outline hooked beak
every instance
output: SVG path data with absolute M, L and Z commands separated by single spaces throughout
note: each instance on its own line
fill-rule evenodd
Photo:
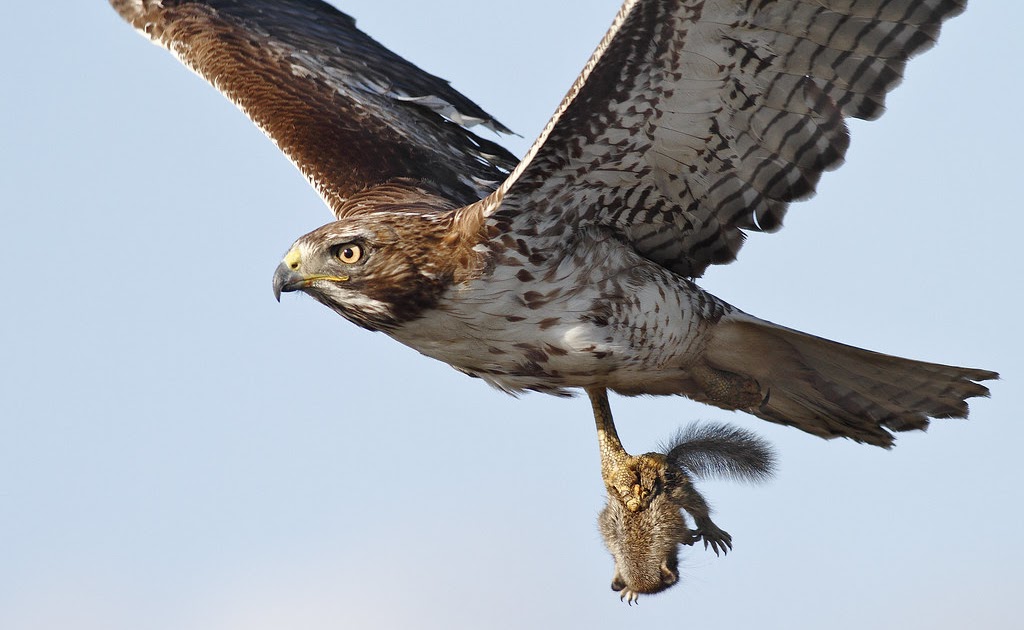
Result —
M 273 288 L 275 299 L 280 303 L 280 297 L 282 292 L 291 292 L 303 288 L 303 283 L 307 280 L 304 276 L 291 268 L 287 261 L 282 261 L 277 268 L 274 274 L 273 281 Z
M 298 247 L 294 245 L 286 254 L 277 268 L 273 278 L 273 287 L 275 298 L 280 303 L 280 296 L 282 292 L 289 292 L 301 289 L 305 277 L 298 271 L 301 267 L 302 259 L 301 254 Z
M 293 247 L 284 258 L 275 271 L 273 282 L 273 288 L 275 297 L 279 303 L 281 293 L 307 289 L 318 281 L 345 282 L 349 280 L 349 276 L 339 276 L 319 274 L 305 275 L 300 270 L 302 265 L 301 256 L 298 249 Z

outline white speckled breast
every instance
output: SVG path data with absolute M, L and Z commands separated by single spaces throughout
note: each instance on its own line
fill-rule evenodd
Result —
M 484 276 L 452 288 L 435 310 L 392 333 L 397 340 L 506 391 L 534 390 L 560 394 L 565 388 L 601 386 L 625 393 L 667 393 L 701 348 L 701 334 L 707 324 L 733 309 L 689 282 L 636 255 L 607 232 L 595 229 L 582 231 L 578 240 L 554 252 L 521 251 L 499 245 L 488 248 L 496 264 Z

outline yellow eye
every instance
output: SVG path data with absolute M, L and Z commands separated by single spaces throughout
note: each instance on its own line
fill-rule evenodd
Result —
M 353 264 L 359 261 L 362 257 L 362 249 L 359 245 L 352 243 L 348 243 L 338 247 L 335 254 L 339 261 L 345 264 Z

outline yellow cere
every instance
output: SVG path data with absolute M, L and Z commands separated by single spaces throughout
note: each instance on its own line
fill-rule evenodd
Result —
M 285 256 L 283 262 L 291 269 L 296 270 L 299 266 L 301 262 L 301 255 L 297 247 L 292 247 Z

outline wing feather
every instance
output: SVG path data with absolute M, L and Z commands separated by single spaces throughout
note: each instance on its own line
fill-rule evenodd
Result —
M 965 0 L 627 0 L 594 55 L 535 145 L 505 183 L 480 206 L 493 225 L 535 234 L 533 246 L 560 243 L 581 225 L 597 224 L 617 231 L 643 255 L 685 276 L 699 277 L 709 265 L 733 261 L 748 231 L 772 231 L 779 228 L 790 202 L 812 197 L 822 173 L 840 166 L 850 142 L 844 118 L 875 119 L 884 111 L 885 95 L 901 81 L 907 60 L 935 43 L 942 21 L 965 10 Z
M 353 19 L 320 0 L 110 0 L 120 15 L 151 40 L 165 47 L 234 102 L 299 168 L 338 217 L 366 207 L 358 201 L 369 191 L 394 182 L 431 193 L 458 205 L 468 204 L 490 193 L 518 161 L 507 150 L 466 130 L 475 123 L 506 134 L 504 126 L 441 79 L 419 69 L 358 30 Z

